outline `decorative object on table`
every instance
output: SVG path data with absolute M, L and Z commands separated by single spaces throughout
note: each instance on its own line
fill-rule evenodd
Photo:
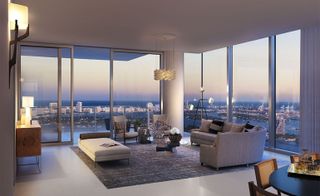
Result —
M 296 162 L 292 163 L 288 168 L 288 173 L 294 175 L 299 175 L 316 176 L 320 177 L 320 163 L 319 154 L 315 153 L 311 153 L 304 149 L 302 154 L 298 156 L 297 157 Z
M 23 5 L 13 3 L 9 3 L 9 16 L 10 30 L 14 30 L 14 35 L 11 37 L 14 37 L 14 40 L 10 40 L 9 47 L 9 89 L 10 87 L 11 75 L 11 71 L 14 66 L 16 65 L 17 53 L 18 42 L 22 41 L 23 40 L 29 36 L 29 32 L 28 11 L 28 7 Z M 23 30 L 21 29 L 25 29 L 26 31 L 23 35 L 19 36 L 19 30 Z
M 180 146 L 180 142 L 182 138 L 182 136 L 179 129 L 175 127 L 173 127 L 170 131 L 169 137 L 170 141 L 170 145 L 173 146 Z
M 26 111 L 22 114 L 21 119 L 21 124 L 26 125 L 30 125 L 31 119 L 32 121 L 31 107 L 34 107 L 34 97 L 30 96 L 22 96 L 22 106 L 25 110 Z
M 139 142 L 142 144 L 148 144 L 152 142 L 149 139 L 151 135 L 149 129 L 145 126 L 141 126 L 140 128 L 139 126 L 138 132 L 139 136 L 138 139 L 139 137 Z

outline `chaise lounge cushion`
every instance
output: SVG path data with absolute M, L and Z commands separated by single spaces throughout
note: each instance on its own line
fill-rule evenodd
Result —
M 79 145 L 80 149 L 84 152 L 94 161 L 102 161 L 111 160 L 126 159 L 130 157 L 130 149 L 120 143 L 108 138 L 96 138 L 98 139 L 93 139 L 79 140 Z M 113 146 L 106 147 L 111 144 L 116 144 Z

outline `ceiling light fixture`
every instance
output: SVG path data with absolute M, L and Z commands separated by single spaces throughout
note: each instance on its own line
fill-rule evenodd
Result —
M 166 66 L 168 62 L 166 61 L 164 64 L 164 68 L 160 69 L 156 69 L 154 72 L 154 80 L 174 80 L 176 76 L 176 72 L 174 70 L 168 69 L 167 70 L 167 66 Z M 171 40 L 173 40 L 172 49 L 172 56 L 171 60 L 173 60 L 169 63 L 174 64 L 174 50 L 175 46 L 174 41 L 176 37 L 175 35 L 171 34 L 165 34 L 160 37 L 165 41 L 168 42 Z

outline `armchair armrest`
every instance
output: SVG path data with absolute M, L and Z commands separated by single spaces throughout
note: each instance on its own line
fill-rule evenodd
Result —
M 200 129 L 199 128 L 195 128 L 190 130 L 191 132 L 194 131 L 200 131 Z
M 216 157 L 216 149 L 217 151 L 215 144 L 213 145 L 209 145 L 201 144 L 200 147 L 200 162 L 203 164 L 213 165 L 214 161 L 215 163 Z

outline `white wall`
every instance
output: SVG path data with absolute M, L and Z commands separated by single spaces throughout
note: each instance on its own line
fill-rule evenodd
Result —
M 8 0 L 0 0 L 0 196 L 9 196 L 13 195 L 14 165 L 13 149 L 14 135 L 14 96 L 13 92 L 14 86 L 9 91 L 8 84 L 8 70 L 9 72 L 8 63 L 8 11 L 7 7 L 8 5 Z
M 300 145 L 301 149 L 307 149 L 311 151 L 315 151 L 320 152 L 320 86 L 319 88 L 320 80 L 320 26 L 316 26 L 312 27 L 308 27 L 301 30 L 301 71 L 300 78 L 301 82 L 300 91 L 300 99 L 301 121 L 301 128 Z
M 174 56 L 172 52 L 167 51 L 164 55 L 165 55 L 165 62 L 167 65 L 167 69 L 172 69 L 176 71 L 176 79 L 169 81 L 164 81 L 163 90 L 163 108 L 164 114 L 167 114 L 169 122 L 172 127 L 176 127 L 183 131 L 184 129 L 184 114 L 183 110 L 184 102 L 184 53 L 179 51 L 175 51 Z M 172 62 L 172 54 L 174 57 L 174 64 L 169 62 Z

